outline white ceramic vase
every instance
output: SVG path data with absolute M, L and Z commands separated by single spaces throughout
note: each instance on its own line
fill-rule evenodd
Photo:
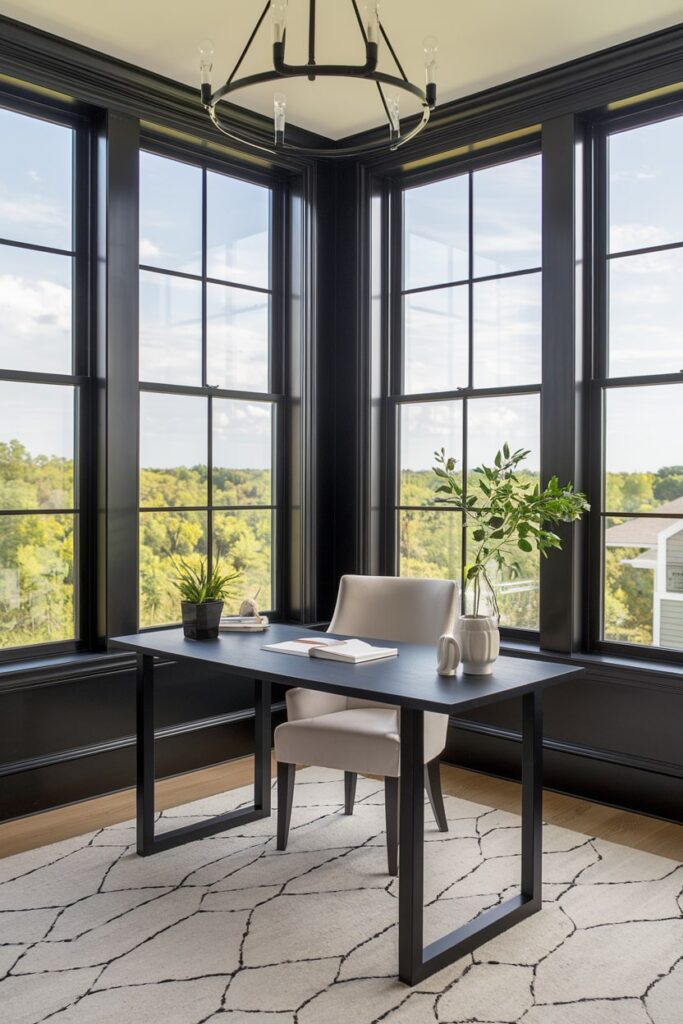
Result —
M 449 677 L 454 676 L 460 660 L 460 652 L 459 645 L 455 637 L 451 634 L 444 634 L 439 639 L 437 646 L 437 671 L 439 675 Z
M 466 615 L 459 617 L 457 625 L 457 637 L 460 649 L 464 674 L 472 675 L 488 675 L 492 673 L 494 663 L 499 654 L 500 646 L 500 636 L 496 618 L 492 616 L 482 616 Z

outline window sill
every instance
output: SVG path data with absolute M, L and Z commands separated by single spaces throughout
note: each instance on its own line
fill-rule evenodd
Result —
M 134 664 L 134 657 L 126 653 L 80 651 L 67 654 L 23 659 L 0 664 L 0 692 L 48 684 L 56 679 L 62 680 L 107 672 L 119 671 Z
M 650 676 L 654 679 L 662 680 L 668 677 L 672 680 L 683 680 L 683 665 L 664 661 L 658 662 L 647 659 L 628 658 L 602 654 L 581 652 L 571 655 L 542 650 L 537 643 L 509 639 L 501 641 L 501 653 L 514 657 L 526 657 L 572 664 L 579 664 L 588 668 L 592 666 L 615 670 L 621 670 L 642 676 Z

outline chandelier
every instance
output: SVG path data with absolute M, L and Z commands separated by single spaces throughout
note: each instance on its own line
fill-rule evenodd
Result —
M 379 3 L 375 0 L 365 5 L 363 18 L 356 0 L 350 0 L 363 42 L 365 61 L 356 65 L 316 63 L 316 0 L 308 0 L 308 59 L 304 65 L 286 64 L 285 53 L 287 30 L 287 0 L 267 0 L 264 7 L 233 69 L 225 83 L 213 92 L 211 81 L 214 52 L 212 44 L 207 42 L 200 47 L 201 102 L 216 128 L 232 140 L 272 154 L 287 152 L 316 157 L 349 156 L 387 147 L 392 151 L 414 139 L 426 126 L 436 102 L 436 69 L 437 43 L 435 37 L 427 37 L 423 42 L 425 65 L 425 88 L 410 82 L 379 18 Z M 285 141 L 286 121 L 286 95 L 280 91 L 275 92 L 273 100 L 273 144 L 268 146 L 261 137 L 230 121 L 229 116 L 219 109 L 220 101 L 250 87 L 272 82 L 281 88 L 287 79 L 305 78 L 312 82 L 320 77 L 361 79 L 374 82 L 388 123 L 388 143 L 375 141 L 356 145 L 313 148 L 290 144 Z M 269 11 L 272 24 L 272 68 L 239 78 L 237 74 Z M 421 110 L 420 121 L 402 135 L 400 93 L 409 93 Z M 385 45 L 398 74 L 389 74 L 378 70 L 379 45 Z

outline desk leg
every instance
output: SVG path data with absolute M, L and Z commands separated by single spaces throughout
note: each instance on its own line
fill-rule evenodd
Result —
M 493 907 L 465 925 L 423 947 L 423 841 L 424 819 L 423 770 L 423 713 L 401 708 L 400 848 L 399 853 L 399 976 L 401 981 L 413 985 L 451 964 L 520 921 L 541 909 L 542 855 L 542 697 L 539 691 L 523 695 L 522 796 L 522 861 L 520 893 Z
M 256 680 L 255 685 L 255 804 L 216 815 L 204 821 L 168 830 L 155 836 L 154 821 L 155 808 L 154 703 L 154 657 L 150 655 L 139 655 L 137 673 L 137 801 L 137 854 L 147 856 L 208 836 L 250 823 L 270 815 L 270 750 L 271 684 Z
M 542 691 L 523 695 L 522 789 L 522 874 L 521 883 L 522 895 L 530 901 L 535 909 L 540 910 L 542 901 L 542 786 L 543 764 L 542 725 Z
M 260 680 L 254 680 L 255 692 L 254 696 L 255 714 L 255 760 L 254 805 L 255 809 L 262 812 L 263 816 L 269 816 L 271 812 L 271 683 Z
M 400 712 L 400 779 L 399 800 L 400 814 L 399 837 L 399 978 L 410 986 L 416 984 L 423 976 L 424 826 L 424 801 L 423 712 L 402 708 Z
M 137 822 L 137 851 L 139 855 L 145 856 L 152 852 L 154 843 L 155 779 L 154 722 L 154 658 L 150 655 L 138 655 L 137 664 L 137 771 L 136 794 Z

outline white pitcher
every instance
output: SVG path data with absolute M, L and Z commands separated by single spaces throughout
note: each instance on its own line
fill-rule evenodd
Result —
M 437 645 L 437 671 L 440 676 L 454 676 L 460 660 L 460 647 L 455 637 L 451 634 L 443 634 L 439 639 Z

